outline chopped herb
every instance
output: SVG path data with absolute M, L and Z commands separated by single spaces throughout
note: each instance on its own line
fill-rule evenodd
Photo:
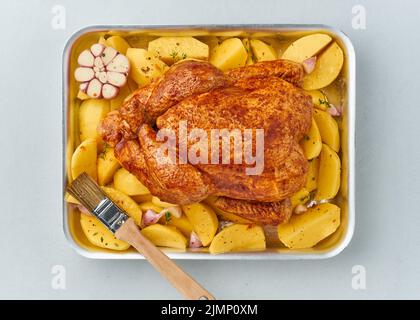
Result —
M 331 106 L 329 102 L 325 99 L 326 100 L 320 99 L 319 100 L 319 104 L 322 105 L 326 105 L 328 109 L 329 108 L 331 107 Z
M 183 60 L 187 58 L 187 54 L 185 53 L 183 53 L 181 57 L 182 59 Z
M 97 232 L 96 232 L 92 235 L 95 236 L 99 233 Z
M 171 215 L 169 211 L 168 210 L 165 214 L 165 219 L 167 224 L 171 219 Z
M 103 243 L 104 239 L 102 236 L 100 239 L 101 243 Z

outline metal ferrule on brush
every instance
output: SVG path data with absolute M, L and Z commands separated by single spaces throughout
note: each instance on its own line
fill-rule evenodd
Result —
M 92 213 L 110 230 L 115 233 L 129 217 L 119 209 L 119 207 L 113 203 L 110 199 L 105 198 L 94 208 Z

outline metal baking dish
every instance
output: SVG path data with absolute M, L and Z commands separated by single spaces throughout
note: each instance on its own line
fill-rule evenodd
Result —
M 72 247 L 81 255 L 89 258 L 100 259 L 143 259 L 143 256 L 133 251 L 121 252 L 116 252 L 94 247 L 88 242 L 80 228 L 79 215 L 64 200 L 65 189 L 67 185 L 67 165 L 73 149 L 74 133 L 70 129 L 74 122 L 77 103 L 75 98 L 78 88 L 72 79 L 72 75 L 75 68 L 75 56 L 89 44 L 96 42 L 98 35 L 110 34 L 137 37 L 140 41 L 163 35 L 189 35 L 197 37 L 214 35 L 219 36 L 246 36 L 272 39 L 276 39 L 280 43 L 284 43 L 307 33 L 320 32 L 329 34 L 339 43 L 345 55 L 345 62 L 341 76 L 341 84 L 344 89 L 340 98 L 344 113 L 340 131 L 342 143 L 341 153 L 342 165 L 342 178 L 341 187 L 337 201 L 341 208 L 341 225 L 336 232 L 313 248 L 302 250 L 292 250 L 285 248 L 268 248 L 261 252 L 239 253 L 232 253 L 217 255 L 212 255 L 204 251 L 191 251 L 181 252 L 171 249 L 164 249 L 168 256 L 175 259 L 200 259 L 221 260 L 230 259 L 253 260 L 277 260 L 320 259 L 333 257 L 342 251 L 349 243 L 353 234 L 355 222 L 355 159 L 355 54 L 353 46 L 349 38 L 340 31 L 332 27 L 321 25 L 218 25 L 184 26 L 95 26 L 84 28 L 73 34 L 66 44 L 63 54 L 63 189 L 63 226 L 66 237 Z

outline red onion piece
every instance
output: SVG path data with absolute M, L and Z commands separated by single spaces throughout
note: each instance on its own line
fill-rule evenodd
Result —
M 203 247 L 203 245 L 200 239 L 198 238 L 197 234 L 193 231 L 190 236 L 189 245 L 190 248 L 198 248 Z

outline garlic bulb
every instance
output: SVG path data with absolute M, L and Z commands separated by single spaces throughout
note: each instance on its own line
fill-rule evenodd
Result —
M 128 58 L 111 47 L 106 47 L 99 43 L 91 45 L 90 49 L 85 50 L 79 55 L 78 60 L 79 67 L 75 71 L 74 75 L 76 80 L 80 83 L 80 90 L 92 98 L 96 98 L 113 99 L 119 94 L 119 89 L 125 85 L 127 81 L 127 77 L 130 70 L 130 66 Z

